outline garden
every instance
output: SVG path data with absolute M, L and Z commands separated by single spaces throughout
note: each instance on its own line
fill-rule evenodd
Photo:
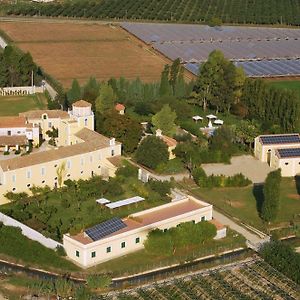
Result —
M 170 192 L 171 184 L 167 182 L 149 182 L 145 184 L 137 179 L 137 169 L 129 164 L 119 169 L 116 177 L 106 181 L 99 177 L 95 176 L 88 180 L 83 180 L 75 181 L 67 180 L 64 187 L 56 189 L 33 187 L 31 196 L 25 193 L 16 194 L 8 193 L 8 197 L 13 201 L 0 207 L 1 212 L 12 217 L 47 236 L 61 242 L 63 234 L 68 232 L 74 234 L 94 225 L 115 217 L 123 218 L 132 213 L 163 204 L 171 200 L 168 195 Z M 112 201 L 128 198 L 135 196 L 141 196 L 147 200 L 136 204 L 112 210 L 96 203 L 96 200 L 104 197 Z

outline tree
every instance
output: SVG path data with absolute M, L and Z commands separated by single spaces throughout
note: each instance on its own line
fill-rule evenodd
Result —
M 242 143 L 249 146 L 250 150 L 252 147 L 253 142 L 254 144 L 254 138 L 258 136 L 260 132 L 258 126 L 255 122 L 246 120 L 242 120 L 235 129 L 235 132 L 237 140 Z
M 100 88 L 100 95 L 97 97 L 95 105 L 96 107 L 96 111 L 100 113 L 103 113 L 108 110 L 114 108 L 116 97 L 113 90 L 111 86 L 106 83 L 101 83 Z
M 160 83 L 159 94 L 161 96 L 172 95 L 172 88 L 169 82 L 169 77 L 170 69 L 169 65 L 165 65 L 164 70 L 162 71 Z
M 132 119 L 126 115 L 122 115 L 118 114 L 115 110 L 109 110 L 103 115 L 97 114 L 96 122 L 96 130 L 100 133 L 105 134 L 103 135 L 115 137 L 118 141 L 122 143 L 124 151 L 127 153 L 131 153 L 135 151 L 140 140 L 142 136 L 142 128 L 139 122 Z
M 263 193 L 264 197 L 261 212 L 261 218 L 267 222 L 270 222 L 276 219 L 279 210 L 280 200 L 280 192 L 281 174 L 281 170 L 279 169 L 269 173 L 266 179 L 264 184 Z
M 168 160 L 169 155 L 167 145 L 159 138 L 155 136 L 149 136 L 145 138 L 144 138 L 138 147 L 136 153 L 135 157 L 137 162 L 144 165 L 149 168 L 154 169 L 160 164 L 162 163 L 166 163 Z
M 159 112 L 152 117 L 152 123 L 154 126 L 154 130 L 161 129 L 164 134 L 169 136 L 173 136 L 176 132 L 176 126 L 175 122 L 176 118 L 177 117 L 175 112 L 171 110 L 170 106 L 167 104 L 163 106 L 163 108 Z
M 69 104 L 71 104 L 75 102 L 76 101 L 81 99 L 81 88 L 77 79 L 74 79 L 72 83 L 71 89 L 67 92 L 67 99 Z
M 186 96 L 186 85 L 184 79 L 184 68 L 180 66 L 179 74 L 178 74 L 175 87 L 174 95 L 178 98 L 182 98 Z
M 145 249 L 148 253 L 160 256 L 171 256 L 173 253 L 173 247 L 172 238 L 169 232 L 163 232 L 162 230 L 156 229 L 152 231 L 150 231 L 144 244 Z

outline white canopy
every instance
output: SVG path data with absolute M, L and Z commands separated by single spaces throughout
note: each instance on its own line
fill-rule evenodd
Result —
M 211 114 L 206 116 L 208 119 L 216 119 L 218 118 L 214 115 Z
M 105 198 L 101 198 L 95 201 L 99 204 L 106 204 L 110 203 L 110 200 L 109 200 Z
M 202 117 L 197 115 L 198 116 L 193 116 L 192 119 L 196 121 L 200 120 L 204 120 L 203 119 Z
M 224 121 L 219 119 L 218 119 L 214 121 L 214 124 L 221 125 L 223 125 Z
M 137 203 L 141 201 L 144 201 L 145 199 L 141 197 L 137 196 L 134 197 L 123 200 L 118 201 L 109 203 L 110 204 L 106 204 L 106 208 L 107 207 L 111 209 L 112 209 L 120 207 L 134 203 Z

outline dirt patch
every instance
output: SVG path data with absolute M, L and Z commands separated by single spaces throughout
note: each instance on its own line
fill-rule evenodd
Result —
M 44 69 L 48 73 L 54 77 L 66 87 L 70 86 L 73 79 L 76 78 L 82 83 L 86 82 L 89 77 L 93 76 L 100 80 L 107 80 L 113 77 L 117 78 L 122 76 L 128 79 L 135 79 L 138 77 L 142 80 L 148 82 L 158 81 L 164 66 L 169 61 L 153 52 L 150 47 L 142 43 L 118 26 L 100 24 L 44 23 L 0 22 L 0 29 L 6 32 L 9 37 L 24 51 L 28 51 L 32 54 L 34 61 Z
M 228 205 L 230 205 L 232 207 L 237 208 L 241 208 L 245 206 L 246 205 L 242 202 L 238 201 L 231 202 L 233 201 L 227 201 Z
M 296 194 L 288 194 L 288 198 L 298 200 L 300 200 L 300 195 Z

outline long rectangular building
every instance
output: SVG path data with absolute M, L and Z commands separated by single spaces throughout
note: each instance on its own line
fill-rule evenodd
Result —
M 207 203 L 190 196 L 187 196 L 183 199 L 133 214 L 122 220 L 115 218 L 97 225 L 78 234 L 73 236 L 65 234 L 63 238 L 63 244 L 69 258 L 82 267 L 90 267 L 109 260 L 115 258 L 119 257 L 138 250 L 143 249 L 145 241 L 149 232 L 155 229 L 166 230 L 175 227 L 184 222 L 192 222 L 197 223 L 203 221 L 212 221 L 217 228 L 217 239 L 226 236 L 226 228 L 212 220 L 212 216 L 213 206 Z

